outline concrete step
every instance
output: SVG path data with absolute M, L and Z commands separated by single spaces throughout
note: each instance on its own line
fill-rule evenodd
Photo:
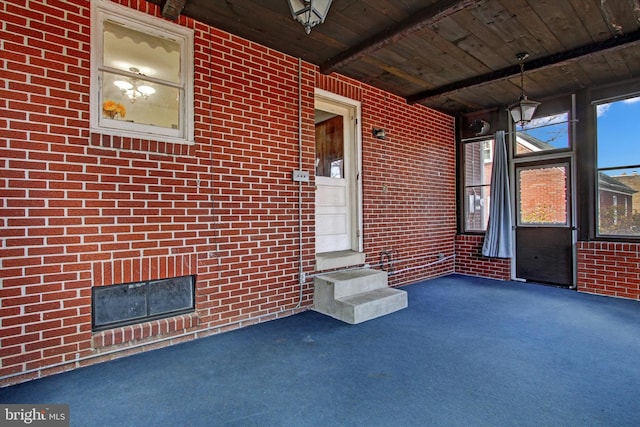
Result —
M 364 253 L 348 250 L 340 251 L 324 253 L 316 253 L 316 265 L 315 269 L 319 271 L 324 270 L 336 269 L 364 264 L 366 256 Z
M 346 271 L 329 273 L 316 277 L 316 283 L 323 283 L 330 287 L 333 291 L 332 297 L 336 299 L 369 291 L 388 287 L 387 273 L 383 271 L 365 268 L 361 269 L 351 270 Z
M 408 303 L 407 293 L 403 290 L 388 288 L 387 273 L 382 271 L 367 269 L 358 269 L 349 271 L 329 273 L 314 278 L 314 310 L 324 314 L 351 324 L 356 324 L 394 312 L 407 307 Z
M 389 314 L 407 307 L 408 305 L 407 293 L 401 290 L 392 288 L 383 288 L 339 299 L 337 300 L 338 304 L 342 306 L 340 319 L 351 324 L 356 324 Z

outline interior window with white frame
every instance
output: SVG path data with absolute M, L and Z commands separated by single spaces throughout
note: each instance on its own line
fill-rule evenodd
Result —
M 91 115 L 91 127 L 94 132 L 106 134 L 144 138 L 172 142 L 193 142 L 193 34 L 192 30 L 108 1 L 98 0 L 92 2 Z

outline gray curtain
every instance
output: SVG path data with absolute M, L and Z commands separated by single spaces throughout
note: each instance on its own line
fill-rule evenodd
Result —
M 489 206 L 489 220 L 482 250 L 482 256 L 498 258 L 511 258 L 513 253 L 512 244 L 512 220 L 508 172 L 508 165 L 507 154 L 504 131 L 497 131 L 495 137 L 494 154 L 491 181 L 491 196 Z

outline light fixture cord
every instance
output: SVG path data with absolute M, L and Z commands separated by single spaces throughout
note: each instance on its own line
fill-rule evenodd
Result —
M 524 72 L 524 63 L 521 59 L 520 64 L 521 83 L 521 97 L 523 100 L 525 96 L 524 85 L 524 78 L 523 74 Z

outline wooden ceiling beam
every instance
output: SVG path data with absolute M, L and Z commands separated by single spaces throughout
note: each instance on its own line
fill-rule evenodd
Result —
M 532 71 L 584 58 L 601 53 L 626 47 L 640 42 L 640 30 L 600 42 L 595 43 L 529 61 L 525 63 L 525 74 Z M 409 104 L 422 102 L 430 98 L 460 90 L 482 85 L 501 80 L 507 79 L 520 73 L 520 66 L 517 64 L 505 68 L 459 81 L 444 85 L 409 96 L 406 99 Z
M 351 62 L 356 60 L 361 57 L 386 46 L 395 43 L 414 32 L 439 21 L 465 8 L 469 8 L 485 0 L 439 0 L 414 14 L 408 19 L 386 29 L 340 53 L 321 64 L 319 68 L 321 73 L 328 74 Z
M 167 19 L 174 21 L 177 20 L 185 6 L 187 0 L 165 0 L 162 9 L 162 16 Z

